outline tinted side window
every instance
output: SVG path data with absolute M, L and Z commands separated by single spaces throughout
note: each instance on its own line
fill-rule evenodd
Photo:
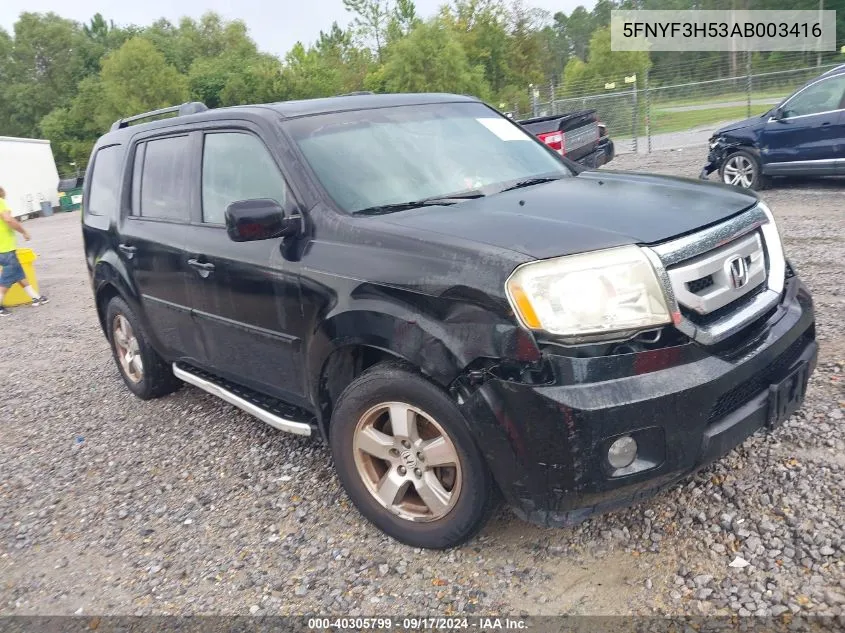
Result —
M 262 198 L 272 199 L 284 206 L 286 195 L 285 181 L 267 149 L 259 139 L 249 134 L 233 132 L 207 134 L 204 139 L 202 190 L 203 221 L 208 223 L 223 224 L 227 206 L 235 201 Z
M 822 81 L 807 88 L 791 100 L 785 106 L 784 110 L 785 117 L 792 117 L 822 113 L 840 109 L 845 89 L 845 74 Z
M 182 221 L 190 221 L 191 159 L 190 152 L 191 144 L 188 136 L 179 136 L 150 141 L 140 144 L 136 148 L 133 175 L 133 203 L 132 214 L 142 217 Z
M 111 216 L 117 214 L 121 176 L 120 170 L 121 166 L 122 150 L 121 146 L 111 146 L 100 149 L 95 155 L 90 187 L 86 208 L 87 213 L 93 215 Z

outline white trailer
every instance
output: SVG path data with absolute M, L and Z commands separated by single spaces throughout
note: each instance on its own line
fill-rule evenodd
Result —
M 42 202 L 49 202 L 54 209 L 59 204 L 58 191 L 59 177 L 49 140 L 7 137 L 0 136 L 0 186 L 6 190 L 6 202 L 15 217 L 29 217 L 41 212 Z

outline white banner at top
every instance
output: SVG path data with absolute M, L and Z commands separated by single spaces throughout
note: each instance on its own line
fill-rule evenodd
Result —
M 706 10 L 694 11 L 644 10 L 611 10 L 611 51 L 836 51 L 836 10 L 797 10 L 776 11 L 758 10 Z

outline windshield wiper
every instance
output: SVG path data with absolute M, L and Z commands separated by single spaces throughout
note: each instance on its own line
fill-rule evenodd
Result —
M 514 184 L 500 190 L 499 193 L 535 185 L 549 182 L 561 179 L 563 176 L 553 176 L 549 177 L 535 177 L 519 181 Z
M 415 201 L 378 205 L 353 212 L 356 215 L 375 215 L 384 214 L 430 206 L 440 206 L 456 204 L 462 201 L 484 197 L 483 193 L 476 191 L 472 191 L 450 195 L 431 197 Z

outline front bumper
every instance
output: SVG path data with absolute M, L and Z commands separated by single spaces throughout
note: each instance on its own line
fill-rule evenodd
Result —
M 555 375 L 553 382 L 541 386 L 496 380 L 485 381 L 463 404 L 465 414 L 474 423 L 482 450 L 504 496 L 520 517 L 542 525 L 571 525 L 597 512 L 604 512 L 646 498 L 726 454 L 757 430 L 765 427 L 769 418 L 770 387 L 804 361 L 807 378 L 815 367 L 817 356 L 812 299 L 797 277 L 788 279 L 782 303 L 765 321 L 752 326 L 729 348 L 714 353 L 695 343 L 644 352 L 589 358 L 576 358 L 544 354 Z M 614 438 L 627 434 L 637 438 L 645 470 L 628 474 L 613 471 L 606 459 L 607 448 Z
M 719 170 L 727 155 L 726 148 L 723 144 L 720 143 L 709 150 L 706 164 L 705 165 L 699 175 L 699 179 L 705 179 L 712 173 Z

